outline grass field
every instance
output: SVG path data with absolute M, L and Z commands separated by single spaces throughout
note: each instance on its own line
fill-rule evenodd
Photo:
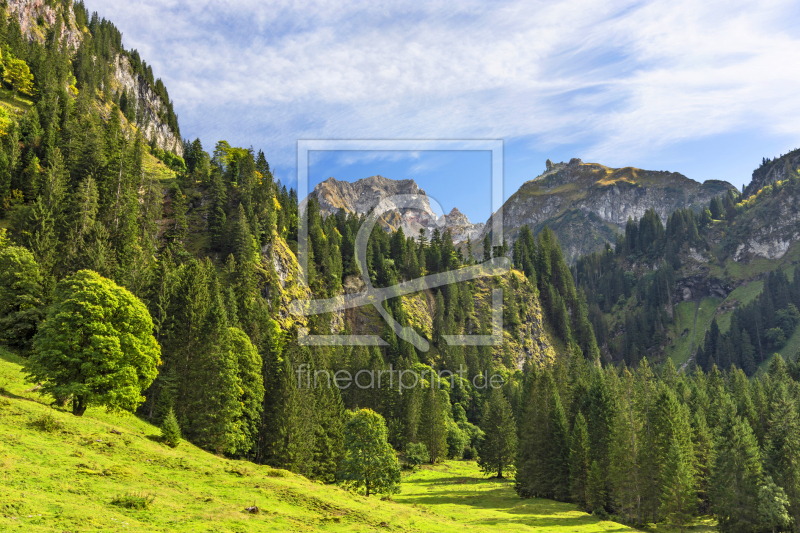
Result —
M 635 531 L 619 523 L 598 520 L 592 516 L 578 510 L 577 506 L 544 499 L 519 499 L 513 489 L 513 481 L 488 479 L 480 475 L 474 462 L 453 461 L 434 466 L 424 466 L 415 472 L 404 477 L 402 492 L 394 497 L 395 502 L 412 505 L 450 520 L 454 531 L 464 529 L 464 525 L 476 528 L 480 531 L 501 531 L 518 532 L 533 531 L 574 532 L 615 531 Z
M 336 487 L 319 484 L 288 472 L 212 455 L 184 442 L 174 450 L 158 442 L 158 429 L 132 416 L 113 415 L 92 407 L 81 418 L 48 406 L 21 374 L 20 358 L 0 348 L 0 532 L 177 531 L 216 532 L 283 531 L 407 531 L 430 532 L 474 531 L 549 531 L 590 532 L 631 530 L 623 525 L 598 520 L 571 505 L 539 499 L 522 500 L 515 496 L 512 483 L 486 479 L 472 462 L 450 462 L 405 475 L 401 493 L 389 501 L 355 495 Z M 243 511 L 254 504 L 261 510 L 257 515 Z M 152 499 L 148 509 L 125 508 L 146 505 Z
M 693 337 L 693 331 L 695 315 L 697 303 L 688 301 L 679 303 L 675 308 L 673 331 L 674 337 L 671 343 L 667 346 L 666 351 L 667 356 L 672 359 L 673 363 L 678 367 L 689 358 Z
M 695 348 L 704 340 L 705 331 L 714 316 L 721 301 L 719 298 L 705 298 L 700 302 L 700 306 L 697 312 L 697 320 L 693 332 L 694 316 L 697 303 L 689 302 L 683 302 L 677 306 L 676 331 L 679 336 L 688 327 L 689 333 L 684 337 L 677 337 L 666 349 L 666 355 L 670 357 L 677 368 L 684 364 L 690 356 L 690 347 L 693 339 Z

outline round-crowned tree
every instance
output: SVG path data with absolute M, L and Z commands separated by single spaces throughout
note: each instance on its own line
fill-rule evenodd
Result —
M 361 409 L 352 414 L 344 429 L 344 439 L 345 457 L 341 463 L 338 478 L 342 484 L 357 491 L 364 490 L 366 496 L 375 493 L 393 494 L 398 491 L 401 477 L 399 464 L 395 452 L 387 440 L 387 429 L 383 417 L 370 409 Z
M 42 384 L 41 390 L 57 399 L 72 401 L 73 414 L 81 416 L 89 405 L 102 405 L 111 411 L 132 411 L 145 400 L 142 393 L 155 379 L 160 362 L 160 347 L 153 335 L 153 323 L 145 306 L 126 289 L 92 271 L 82 270 L 58 283 L 54 292 L 52 304 L 33 341 L 33 351 L 28 361 L 26 372 L 30 378 Z

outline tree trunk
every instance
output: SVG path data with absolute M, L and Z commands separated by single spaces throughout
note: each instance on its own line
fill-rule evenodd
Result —
M 73 415 L 77 416 L 81 416 L 86 412 L 85 398 L 81 396 L 74 396 L 72 405 L 73 409 Z

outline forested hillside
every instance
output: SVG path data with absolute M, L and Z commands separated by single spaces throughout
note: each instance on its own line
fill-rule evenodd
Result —
M 800 526 L 800 443 L 798 435 L 800 282 L 793 269 L 798 253 L 800 176 L 789 158 L 779 179 L 744 198 L 723 183 L 697 184 L 692 203 L 669 213 L 666 225 L 655 205 L 627 225 L 604 250 L 569 260 L 551 227 L 516 226 L 512 241 L 492 249 L 489 236 L 457 246 L 449 228 L 407 235 L 402 228 L 375 226 L 367 241 L 366 265 L 373 287 L 385 287 L 507 256 L 514 268 L 503 274 L 423 290 L 381 303 L 392 318 L 431 342 L 425 351 L 398 337 L 373 307 L 304 317 L 289 312 L 294 299 L 343 299 L 366 288 L 356 261 L 355 240 L 366 214 L 324 207 L 313 196 L 301 205 L 294 190 L 274 180 L 267 157 L 270 148 L 241 148 L 220 139 L 213 148 L 180 137 L 177 116 L 164 84 L 135 50 L 124 50 L 121 32 L 79 3 L 64 1 L 31 6 L 11 2 L 0 19 L 3 82 L 0 88 L 0 342 L 17 353 L 33 386 L 55 409 L 81 416 L 92 406 L 129 412 L 164 429 L 163 445 L 176 445 L 181 437 L 211 453 L 281 469 L 368 495 L 396 493 L 401 479 L 398 455 L 407 469 L 451 459 L 475 461 L 484 473 L 500 479 L 513 477 L 518 494 L 575 503 L 584 510 L 637 526 L 659 522 L 684 529 L 700 516 L 713 517 L 724 532 L 777 530 Z M 448 343 L 447 336 L 490 335 L 492 290 L 503 288 L 502 345 L 459 346 Z M 386 345 L 309 347 L 297 341 L 299 332 L 323 335 L 380 335 Z M 538 189 L 571 173 L 598 173 L 627 188 L 626 173 L 578 162 L 560 166 L 549 179 L 535 184 L 537 202 L 550 193 Z M 297 259 L 300 204 L 308 218 L 309 273 L 303 285 Z M 653 185 L 662 177 L 688 183 L 682 176 L 646 173 Z M 355 377 L 346 387 L 329 386 L 341 375 Z

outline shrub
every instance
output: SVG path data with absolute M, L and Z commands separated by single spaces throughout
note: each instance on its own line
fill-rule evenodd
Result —
M 180 428 L 176 417 L 172 408 L 170 408 L 161 425 L 161 437 L 164 443 L 171 447 L 175 448 L 179 445 L 181 438 Z
M 43 415 L 39 418 L 34 421 L 33 424 L 36 428 L 46 432 L 51 433 L 56 431 L 62 429 L 63 425 L 60 421 L 56 420 L 50 411 L 48 411 Z
M 127 494 L 114 496 L 110 504 L 129 509 L 145 510 L 150 508 L 154 500 L 154 496 L 149 494 L 145 494 L 125 493 Z
M 429 454 L 426 446 L 422 443 L 412 443 L 407 446 L 406 450 L 405 461 L 408 466 L 413 469 L 428 460 Z

